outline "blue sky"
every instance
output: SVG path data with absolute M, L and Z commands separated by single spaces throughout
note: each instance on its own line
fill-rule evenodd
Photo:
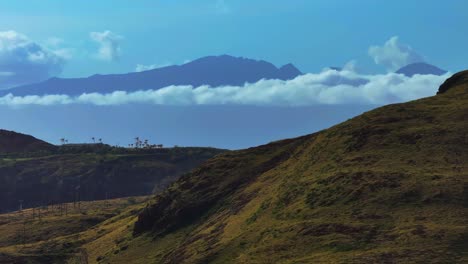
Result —
M 151 105 L 147 103 L 148 99 L 165 99 L 154 93 L 135 95 L 101 95 L 97 106 L 76 99 L 59 97 L 26 97 L 22 98 L 0 97 L 0 128 L 31 134 L 56 144 L 63 136 L 73 142 L 89 142 L 91 137 L 102 137 L 106 143 L 126 145 L 137 135 L 154 143 L 240 148 L 266 143 L 273 140 L 302 135 L 323 129 L 383 104 L 407 101 L 435 94 L 438 87 L 450 74 L 467 68 L 468 56 L 467 48 L 468 0 L 288 0 L 125 0 L 85 0 L 73 1 L 51 0 L 0 1 L 0 89 L 43 80 L 53 76 L 68 77 L 82 77 L 97 74 L 122 73 L 171 64 L 179 64 L 205 56 L 227 54 L 269 61 L 278 66 L 291 62 L 307 74 L 287 82 L 261 82 L 245 87 L 226 88 L 237 94 L 227 93 L 241 104 L 221 105 L 217 102 L 225 102 L 225 88 L 201 89 L 210 94 L 214 101 L 202 106 Z M 443 76 L 426 75 L 409 78 L 391 73 L 401 66 L 423 60 L 451 72 Z M 324 67 L 346 65 L 347 72 L 321 71 Z M 329 85 L 338 81 L 351 83 L 357 80 L 366 80 L 364 85 Z M 180 86 L 163 92 L 172 99 L 172 92 L 180 95 Z M 195 98 L 200 89 L 194 89 L 185 94 L 189 98 Z
M 393 36 L 399 36 L 400 41 L 409 45 L 431 63 L 453 72 L 466 68 L 468 37 L 465 27 L 468 23 L 468 2 L 463 0 L 438 1 L 400 0 L 358 0 L 354 1 L 336 0 L 293 0 L 289 1 L 265 0 L 223 0 L 169 1 L 141 0 L 137 1 L 111 0 L 92 1 L 88 0 L 73 1 L 45 0 L 0 1 L 0 31 L 13 30 L 44 46 L 50 46 L 53 39 L 60 39 L 53 48 L 65 50 L 70 53 L 60 75 L 66 77 L 88 76 L 97 73 L 117 73 L 134 71 L 137 65 L 157 65 L 178 64 L 207 55 L 228 54 L 266 60 L 278 65 L 292 62 L 305 72 L 315 72 L 327 66 L 339 66 L 356 59 L 358 68 L 364 72 L 377 72 L 384 71 L 383 67 L 375 64 L 368 55 L 369 46 L 382 44 Z M 96 54 L 100 44 L 90 38 L 91 32 L 104 32 L 108 30 L 118 37 L 119 56 L 111 60 L 100 60 Z

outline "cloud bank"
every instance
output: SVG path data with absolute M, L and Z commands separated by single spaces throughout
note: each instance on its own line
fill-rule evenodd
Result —
M 139 72 L 151 70 L 155 69 L 169 66 L 174 65 L 166 61 L 166 63 L 156 64 L 144 65 L 146 64 L 137 64 L 137 66 L 135 68 L 135 72 Z
M 99 49 L 96 55 L 98 59 L 109 61 L 113 61 L 118 60 L 121 54 L 121 50 L 120 43 L 123 38 L 122 36 L 115 34 L 109 30 L 102 32 L 90 32 L 90 39 L 99 44 Z
M 154 69 L 159 68 L 159 66 L 155 64 L 147 65 L 141 64 L 137 64 L 136 69 L 135 67 L 135 72 L 139 72 L 146 71 Z
M 407 44 L 400 43 L 399 39 L 396 35 L 387 41 L 383 46 L 371 46 L 368 51 L 369 54 L 373 59 L 376 64 L 382 65 L 389 71 L 395 71 L 406 65 L 413 63 L 420 62 L 424 61 L 423 57 L 420 55 Z
M 306 74 L 289 81 L 273 80 L 261 80 L 255 83 L 236 86 L 211 87 L 207 86 L 194 87 L 190 86 L 171 86 L 156 90 L 149 90 L 133 92 L 118 91 L 106 94 L 95 93 L 85 94 L 75 97 L 64 95 L 26 96 L 22 97 L 9 94 L 0 98 L 0 105 L 16 106 L 29 105 L 56 105 L 79 104 L 104 105 L 142 104 L 175 105 L 254 105 L 277 106 L 304 106 L 324 104 L 374 104 L 378 105 L 408 101 L 434 95 L 440 85 L 450 74 L 442 76 L 428 75 L 416 75 L 412 77 L 407 77 L 401 74 L 392 73 L 377 75 L 363 75 L 350 71 L 325 70 L 316 74 Z
M 42 81 L 56 75 L 60 74 L 63 68 L 66 58 L 58 52 L 47 49 L 32 41 L 26 36 L 15 31 L 4 31 L 0 33 L 0 88 L 6 88 L 24 84 Z

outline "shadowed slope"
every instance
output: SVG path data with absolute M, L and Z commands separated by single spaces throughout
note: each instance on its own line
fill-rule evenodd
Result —
M 454 75 L 445 81 L 440 87 L 437 93 L 438 94 L 442 94 L 448 91 L 448 90 L 464 84 L 468 83 L 468 71 L 463 71 Z M 465 91 L 466 93 L 466 89 L 465 87 Z M 458 88 L 461 89 L 463 88 Z
M 54 150 L 55 146 L 41 140 L 35 138 L 31 136 L 10 131 L 0 129 L 0 154 L 7 153 L 32 152 L 49 151 Z
M 0 155 L 0 212 L 18 209 L 20 199 L 24 207 L 33 207 L 52 203 L 71 202 L 77 200 L 99 200 L 109 198 L 143 195 L 148 195 L 161 190 L 174 181 L 181 175 L 200 165 L 201 163 L 224 151 L 219 149 L 207 148 L 187 148 L 143 149 L 134 149 L 116 148 L 101 144 L 84 144 L 82 145 L 67 145 L 58 147 L 54 150 L 40 155 L 27 152 L 16 155 Z

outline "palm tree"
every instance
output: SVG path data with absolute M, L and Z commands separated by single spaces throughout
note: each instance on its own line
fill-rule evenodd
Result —
M 61 138 L 60 141 L 62 145 L 65 144 L 65 139 L 63 138 Z
M 95 141 L 95 137 L 90 138 L 92 139 L 93 143 L 97 142 Z

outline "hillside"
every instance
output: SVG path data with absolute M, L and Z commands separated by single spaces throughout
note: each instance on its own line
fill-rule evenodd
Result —
M 168 190 L 156 197 L 155 202 L 141 213 L 134 229 L 135 239 L 124 253 L 107 254 L 104 263 L 146 263 L 150 260 L 155 263 L 466 263 L 468 259 L 468 82 L 455 82 L 459 84 L 436 96 L 402 104 L 389 105 L 369 112 L 326 130 L 300 138 L 281 141 L 255 148 L 227 153 L 210 160 L 172 185 Z
M 79 204 L 57 204 L 33 209 L 29 209 L 6 214 L 0 214 L 0 263 L 8 264 L 64 263 L 86 263 L 86 251 L 78 249 L 86 241 L 91 241 L 109 235 L 113 231 L 111 227 L 121 225 L 120 221 L 139 210 L 148 198 L 144 197 L 131 197 L 101 201 L 83 202 Z
M 200 165 L 204 161 L 224 151 L 222 150 L 207 148 L 177 148 L 155 149 L 133 149 L 115 148 L 101 144 L 89 144 L 91 145 L 62 146 L 40 155 L 28 152 L 15 155 L 0 155 L 0 212 L 19 209 L 21 200 L 24 208 L 78 200 L 95 200 L 130 196 L 147 195 L 162 189 L 181 175 Z
M 176 65 L 164 67 L 142 72 L 136 72 L 124 74 L 102 75 L 94 75 L 87 78 L 79 78 L 69 79 L 53 78 L 40 83 L 27 85 L 0 91 L 0 96 L 10 93 L 19 96 L 32 95 L 63 94 L 75 96 L 85 93 L 109 93 L 115 91 L 125 91 L 129 92 L 141 90 L 154 90 L 173 85 L 191 85 L 195 87 L 203 85 L 208 85 L 214 87 L 226 85 L 234 85 L 238 86 L 247 83 L 253 83 L 263 79 L 276 79 L 287 80 L 292 79 L 302 74 L 292 63 L 279 68 L 268 62 L 223 55 L 221 56 L 214 56 L 204 57 L 182 65 Z
M 56 147 L 48 143 L 28 135 L 0 129 L 0 154 L 10 153 L 31 152 L 36 152 L 51 151 Z

